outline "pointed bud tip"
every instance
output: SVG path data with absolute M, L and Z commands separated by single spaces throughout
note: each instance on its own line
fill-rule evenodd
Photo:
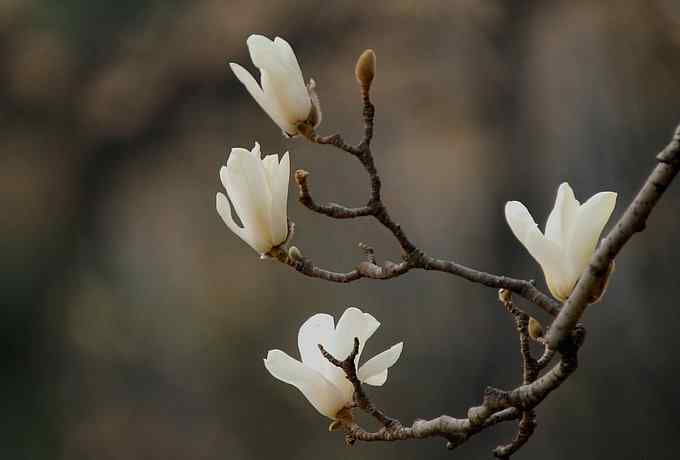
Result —
M 288 256 L 292 259 L 296 261 L 301 261 L 303 260 L 303 256 L 300 250 L 295 246 L 291 246 L 288 251 Z
M 529 317 L 528 328 L 529 335 L 532 339 L 537 340 L 543 337 L 543 328 L 540 322 L 533 317 Z
M 357 60 L 355 70 L 355 75 L 357 80 L 363 88 L 369 88 L 375 76 L 376 66 L 376 55 L 372 49 L 366 49 Z
M 308 177 L 310 173 L 305 170 L 299 169 L 295 171 L 295 179 L 298 184 L 302 182 Z

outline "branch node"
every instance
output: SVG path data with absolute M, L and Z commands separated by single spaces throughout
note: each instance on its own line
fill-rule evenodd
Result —
M 374 248 L 362 242 L 361 242 L 359 243 L 358 244 L 359 248 L 363 250 L 365 254 L 368 261 L 372 264 L 373 264 L 377 265 Z

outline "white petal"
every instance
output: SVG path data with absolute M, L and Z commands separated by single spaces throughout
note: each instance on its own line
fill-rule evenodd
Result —
M 542 267 L 548 285 L 553 295 L 560 299 L 563 295 L 563 291 L 567 288 L 571 281 L 567 279 L 564 267 L 565 262 L 561 251 L 558 245 L 544 237 L 539 230 L 537 225 L 527 209 L 522 203 L 514 201 L 506 203 L 505 212 L 506 219 L 514 234 L 534 258 Z
M 289 89 L 288 87 L 289 83 L 285 74 L 275 74 L 264 69 L 261 70 L 261 82 L 265 97 L 272 113 L 270 115 L 286 133 L 293 134 L 297 132 L 296 123 L 306 120 L 306 117 L 299 117 L 293 104 L 288 96 Z
M 279 54 L 279 48 L 269 39 L 261 35 L 251 35 L 247 40 L 247 44 L 253 64 L 257 67 L 277 74 L 281 74 L 285 73 L 287 69 Z
M 272 231 L 272 241 L 274 245 L 278 245 L 284 242 L 288 235 L 287 206 L 287 202 L 290 173 L 290 162 L 288 152 L 286 152 L 279 163 L 275 155 L 276 164 L 270 182 L 272 198 L 271 213 Z
M 298 62 L 295 54 L 292 48 L 287 41 L 277 36 L 274 40 L 274 44 L 279 54 L 280 59 L 293 71 L 295 72 L 295 76 L 300 82 L 304 84 L 303 76 Z
M 575 221 L 569 236 L 567 251 L 571 264 L 570 268 L 573 272 L 573 276 L 578 279 L 588 264 L 593 254 L 600 236 L 614 209 L 616 204 L 617 194 L 613 192 L 602 192 L 593 196 L 580 207 Z
M 252 156 L 259 160 L 261 159 L 261 147 L 259 143 L 259 142 L 256 141 L 254 144 L 253 148 L 250 152 Z
M 278 38 L 273 42 L 264 36 L 258 35 L 251 35 L 247 41 L 252 61 L 261 71 L 261 83 L 263 92 L 271 110 L 277 113 L 285 121 L 283 125 L 277 122 L 282 129 L 293 135 L 296 131 L 296 124 L 306 120 L 311 109 L 311 101 L 305 85 L 300 68 L 294 53 L 286 41 Z
M 366 342 L 378 328 L 380 324 L 372 315 L 363 312 L 359 309 L 355 307 L 351 307 L 346 310 L 338 321 L 335 336 L 335 341 L 332 353 L 337 359 L 345 359 L 352 351 L 354 344 L 354 338 L 359 338 L 359 354 L 356 356 L 358 361 Z
M 388 371 L 386 368 L 384 371 L 371 377 L 364 380 L 363 379 L 363 383 L 374 386 L 381 386 L 386 382 L 388 375 Z
M 277 100 L 273 100 L 268 99 L 263 90 L 250 73 L 241 66 L 235 63 L 230 63 L 229 65 L 234 73 L 258 104 L 281 129 L 285 130 L 290 129 L 290 126 L 283 115 L 280 113 L 280 109 Z
M 264 169 L 260 160 L 255 158 L 247 149 L 233 148 L 226 166 L 221 169 L 220 174 L 222 182 L 233 205 L 253 246 L 257 246 L 260 253 L 268 252 L 273 245 L 271 235 L 271 196 Z
M 344 405 L 346 401 L 334 386 L 325 379 L 322 375 L 279 350 L 270 350 L 264 360 L 265 367 L 274 377 L 299 389 L 311 404 L 323 415 L 333 419 L 337 413 Z
M 558 189 L 555 205 L 547 220 L 545 231 L 545 237 L 556 243 L 563 249 L 566 245 L 566 240 L 569 228 L 573 224 L 579 207 L 579 203 L 575 198 L 572 188 L 565 182 L 560 185 Z
M 346 359 L 353 349 L 354 343 L 354 337 L 358 338 L 360 343 L 359 352 L 355 361 L 357 364 L 366 341 L 375 331 L 378 327 L 380 323 L 371 315 L 363 312 L 357 308 L 351 307 L 346 310 L 338 321 L 334 334 L 328 342 L 327 351 L 340 360 Z M 326 375 L 329 380 L 340 390 L 345 398 L 351 398 L 353 393 L 353 388 L 342 370 L 334 366 L 330 366 Z
M 246 238 L 246 233 L 243 228 L 239 227 L 233 219 L 231 212 L 231 208 L 227 198 L 224 194 L 218 192 L 216 195 L 216 208 L 218 213 L 221 217 L 230 230 L 233 232 L 248 244 L 252 246 L 250 242 Z
M 332 316 L 327 314 L 315 314 L 306 321 L 300 328 L 298 335 L 298 346 L 302 362 L 307 366 L 326 376 L 331 363 L 324 357 L 318 347 L 319 344 L 328 347 L 328 342 L 332 339 L 334 332 L 334 320 Z
M 311 100 L 304 81 L 303 75 L 295 54 L 290 45 L 282 38 L 276 37 L 274 41 L 274 46 L 278 49 L 280 58 L 286 66 L 287 70 L 288 92 L 287 96 L 291 102 L 290 106 L 294 113 L 294 118 L 302 121 L 306 120 L 311 109 Z
M 279 164 L 278 155 L 274 154 L 266 156 L 261 160 L 266 173 L 267 181 L 271 188 L 273 181 L 274 174 Z
M 367 381 L 377 376 L 382 374 L 396 363 L 400 356 L 403 348 L 403 343 L 402 341 L 372 358 L 359 368 L 358 375 L 360 381 Z

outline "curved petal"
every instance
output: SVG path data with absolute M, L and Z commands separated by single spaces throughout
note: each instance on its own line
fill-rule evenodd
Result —
M 226 196 L 222 193 L 216 193 L 216 210 L 228 228 L 249 245 L 259 252 L 259 249 L 253 246 L 248 234 L 244 229 L 237 225 L 232 216 L 229 202 Z
M 290 129 L 289 124 L 280 112 L 280 108 L 277 100 L 272 101 L 249 72 L 241 66 L 235 63 L 229 63 L 232 71 L 245 87 L 258 104 L 277 125 L 283 130 Z M 261 78 L 266 74 L 261 70 Z
M 559 298 L 559 294 L 570 281 L 566 277 L 562 252 L 558 245 L 543 236 L 530 213 L 522 203 L 515 201 L 506 203 L 505 212 L 506 219 L 512 231 L 517 238 L 525 247 L 542 268 L 549 288 L 554 295 Z
M 613 192 L 600 192 L 590 198 L 580 207 L 575 221 L 570 233 L 568 243 L 567 249 L 569 256 L 571 269 L 577 279 L 589 263 L 601 234 L 613 211 L 616 204 L 617 194 Z
M 255 66 L 273 73 L 280 74 L 286 73 L 287 69 L 279 54 L 279 48 L 267 37 L 261 35 L 253 34 L 247 40 L 247 45 L 250 55 L 252 61 Z
M 380 323 L 371 315 L 363 312 L 356 307 L 349 307 L 342 315 L 338 321 L 334 333 L 328 342 L 327 350 L 335 357 L 341 360 L 346 359 L 353 349 L 355 337 L 359 339 L 359 352 L 354 363 L 358 363 L 361 352 L 366 342 L 379 326 Z M 326 376 L 341 392 L 345 398 L 351 399 L 353 392 L 353 388 L 342 370 L 334 366 L 329 366 Z
M 326 377 L 330 364 L 323 356 L 317 346 L 321 343 L 324 347 L 328 347 L 328 341 L 332 338 L 334 331 L 334 320 L 331 315 L 319 313 L 312 316 L 300 327 L 298 335 L 298 346 L 302 362 L 307 366 L 317 371 Z
M 304 84 L 304 79 L 299 63 L 293 50 L 289 43 L 281 37 L 276 37 L 273 42 L 278 52 L 280 58 L 290 70 L 292 74 L 291 77 L 295 79 L 298 83 Z
M 296 123 L 306 120 L 307 114 L 303 117 L 297 116 L 298 112 L 288 96 L 288 84 L 285 75 L 275 74 L 264 69 L 261 72 L 261 84 L 268 104 L 271 110 L 278 117 L 279 121 L 272 115 L 272 117 L 286 133 L 293 134 L 297 132 Z
M 579 203 L 575 198 L 573 190 L 568 183 L 564 182 L 559 186 L 555 203 L 555 205 L 548 218 L 545 229 L 545 237 L 559 245 L 561 248 L 565 248 L 567 235 L 570 227 L 574 221 L 579 207 Z
M 272 226 L 271 231 L 273 244 L 278 245 L 284 242 L 288 235 L 287 206 L 287 202 L 290 173 L 290 163 L 288 151 L 283 156 L 280 162 L 274 154 L 276 163 L 270 181 L 271 192 L 272 196 L 271 213 L 271 218 Z
M 355 307 L 349 307 L 343 314 L 338 321 L 335 333 L 335 339 L 332 352 L 337 359 L 345 359 L 352 351 L 354 344 L 354 338 L 359 338 L 359 352 L 357 356 L 358 361 L 366 342 L 378 328 L 380 324 L 372 315 L 363 312 L 359 309 Z
M 274 377 L 299 389 L 311 404 L 323 415 L 332 419 L 344 405 L 346 401 L 335 387 L 317 372 L 279 350 L 270 350 L 264 360 L 265 367 Z
M 363 379 L 363 383 L 373 386 L 381 386 L 386 382 L 388 375 L 388 371 L 386 368 L 384 371 L 371 377 L 364 380 Z
M 288 43 L 278 37 L 274 42 L 261 35 L 251 35 L 246 42 L 254 65 L 261 69 L 261 85 L 267 101 L 271 109 L 278 114 L 285 124 L 277 123 L 285 132 L 294 134 L 296 131 L 295 124 L 306 120 L 311 110 L 311 102 L 298 62 L 292 49 Z
M 259 241 L 258 245 L 267 249 L 261 253 L 268 252 L 273 245 L 271 234 L 271 194 L 266 179 L 266 174 L 260 160 L 255 158 L 247 149 L 233 148 L 226 166 L 220 170 L 221 180 L 234 206 L 235 210 L 242 222 L 245 231 L 249 233 L 254 242 Z
M 255 141 L 252 149 L 250 153 L 253 157 L 259 160 L 261 159 L 261 147 L 259 143 L 260 142 Z M 243 149 L 246 150 L 248 149 Z
M 295 54 L 290 45 L 283 38 L 275 37 L 274 44 L 278 51 L 280 59 L 285 65 L 287 70 L 286 74 L 287 88 L 287 97 L 291 102 L 290 106 L 293 111 L 294 119 L 301 121 L 306 120 L 311 109 L 311 100 L 306 86 L 304 82 L 304 78 Z
M 403 343 L 402 341 L 372 358 L 359 368 L 357 376 L 362 381 L 366 381 L 382 374 L 396 363 L 400 356 L 403 348 Z
M 271 189 L 271 184 L 273 183 L 273 179 L 279 163 L 278 157 L 276 154 L 272 154 L 266 156 L 261 160 L 266 174 L 267 181 Z

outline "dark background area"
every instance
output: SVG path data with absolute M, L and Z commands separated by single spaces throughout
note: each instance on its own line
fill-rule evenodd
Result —
M 296 356 L 297 327 L 314 312 L 340 313 L 349 305 L 359 305 L 384 324 L 367 346 L 367 357 L 402 339 L 405 351 L 384 387 L 370 392 L 376 402 L 403 422 L 445 414 L 460 416 L 479 402 L 485 385 L 509 388 L 521 379 L 514 327 L 492 291 L 440 273 L 413 273 L 389 282 L 364 281 L 340 286 L 302 277 L 280 264 L 262 260 L 225 227 L 213 206 L 228 148 L 260 142 L 265 153 L 291 151 L 292 167 L 308 169 L 317 199 L 360 204 L 369 186 L 358 163 L 332 149 L 284 138 L 226 67 L 232 60 L 252 68 L 244 41 L 251 32 L 286 38 L 294 47 L 306 78 L 315 77 L 324 110 L 321 133 L 341 132 L 352 142 L 360 137 L 360 103 L 353 73 L 355 57 L 370 46 L 379 58 L 373 94 L 377 109 L 375 157 L 384 179 L 384 199 L 412 239 L 428 253 L 496 273 L 535 279 L 545 289 L 540 269 L 510 233 L 502 213 L 506 200 L 522 200 L 543 226 L 560 182 L 569 181 L 581 201 L 601 190 L 618 191 L 617 219 L 640 185 L 680 119 L 680 3 L 674 0 L 568 1 L 440 1 L 346 2 L 0 0 L 0 204 L 0 391 L 0 459 L 334 459 L 491 458 L 490 449 L 514 435 L 512 424 L 489 430 L 451 454 L 440 440 L 357 446 L 350 451 L 296 390 L 273 379 L 261 364 L 268 348 L 281 348 Z M 538 409 L 538 431 L 517 459 L 674 459 L 680 434 L 677 355 L 680 188 L 675 183 L 653 214 L 645 233 L 635 237 L 621 255 L 606 298 L 587 312 L 588 336 L 577 373 Z M 292 187 L 288 213 L 297 224 L 295 244 L 322 266 L 348 270 L 361 256 L 358 240 L 376 246 L 379 258 L 398 259 L 398 250 L 386 231 L 369 220 L 331 221 L 296 204 Z

